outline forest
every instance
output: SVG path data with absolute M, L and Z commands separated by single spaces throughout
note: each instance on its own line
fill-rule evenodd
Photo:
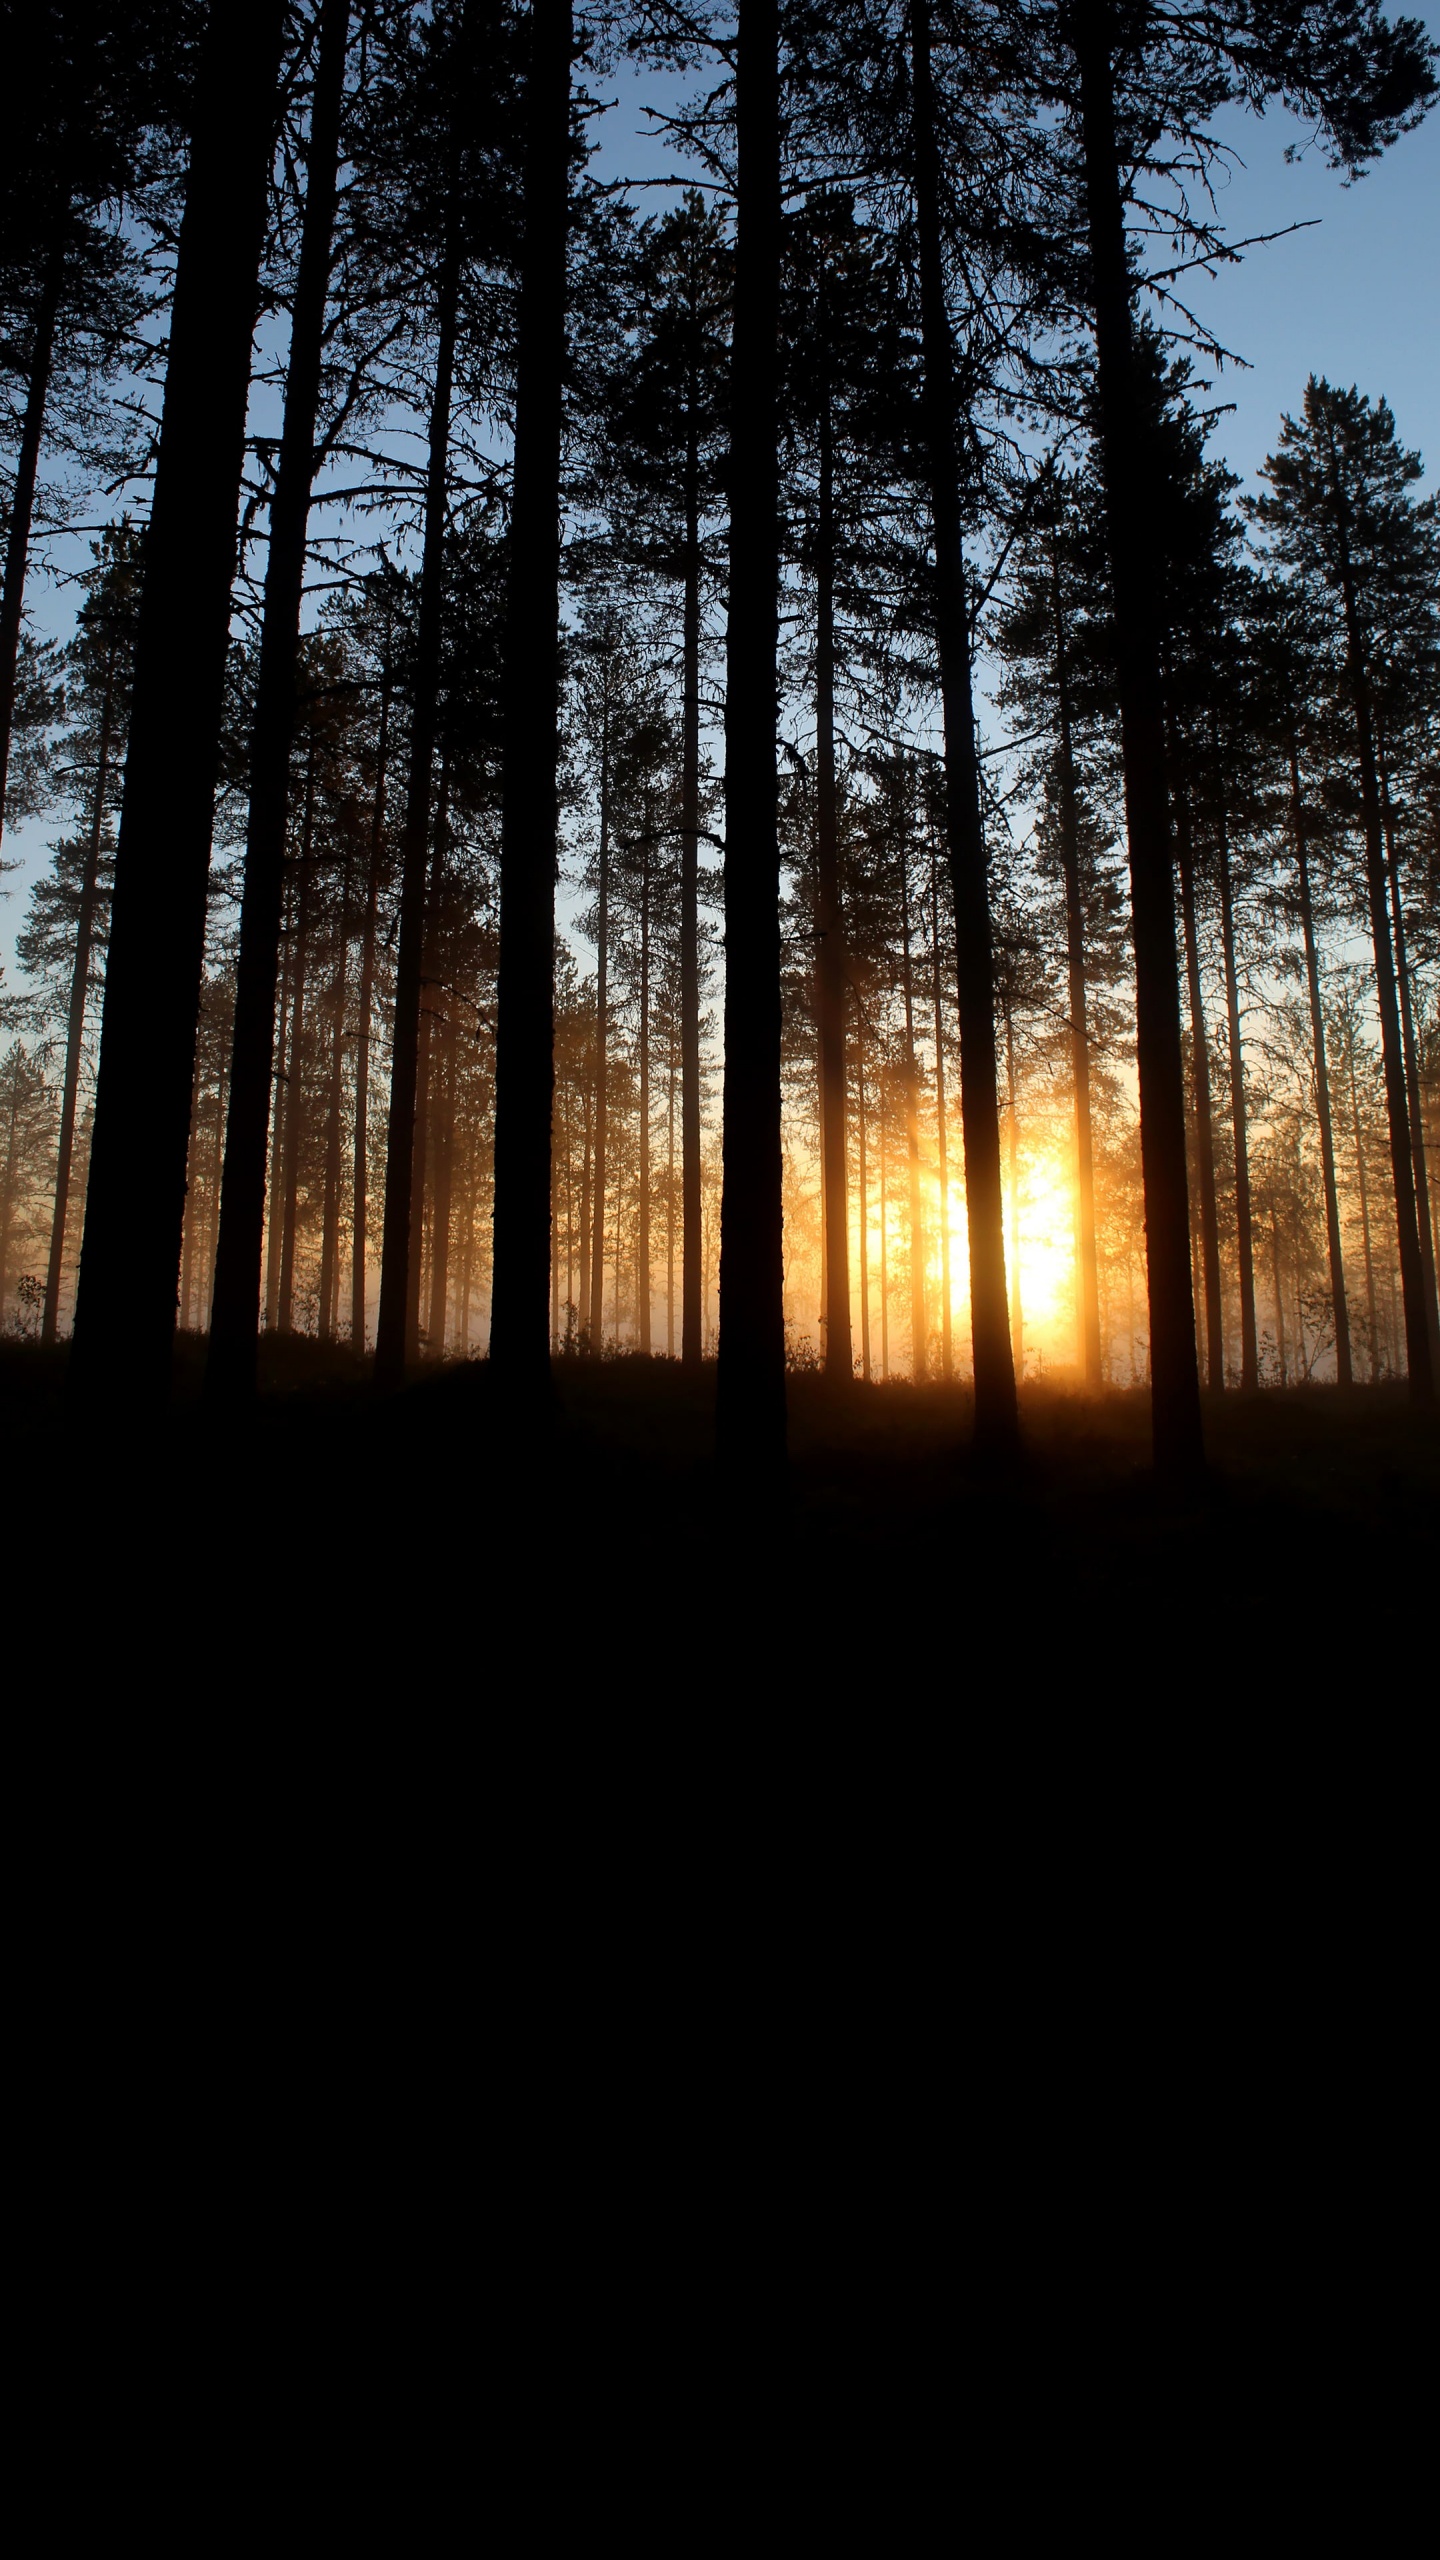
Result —
M 1235 116 L 1288 112 L 1342 189 L 1401 152 L 1437 95 L 1427 30 L 1366 0 L 829 0 L 139 0 L 3 10 L 17 118 L 1 171 L 1 870 L 35 835 L 0 991 L 0 1404 L 12 1464 L 68 1484 L 73 1436 L 218 1480 L 243 1444 L 260 1478 L 378 1466 L 393 1507 L 437 1469 L 554 1511 L 636 1499 L 763 1520 L 800 1485 L 817 1571 L 923 1511 L 938 1562 L 990 1498 L 1137 1548 L 1139 1486 L 1180 1507 L 1248 1482 L 1301 1554 L 1327 1469 L 1359 1517 L 1429 1536 L 1440 1482 L 1440 510 L 1383 384 L 1298 380 L 1250 491 L 1223 456 L 1227 365 L 1191 283 L 1259 247 L 1228 236 L 1221 183 Z M 648 147 L 629 171 L 595 140 L 619 83 L 640 100 Z

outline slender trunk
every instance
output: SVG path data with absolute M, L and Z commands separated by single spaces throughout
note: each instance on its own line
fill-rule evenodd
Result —
M 608 669 L 603 700 L 599 799 L 596 1056 L 591 1304 L 594 1314 L 594 1354 L 600 1357 L 604 1347 L 604 1281 L 608 1124 L 608 1087 L 609 827 L 610 701 Z
M 682 703 L 680 983 L 681 1012 L 682 1296 L 682 1358 L 687 1367 L 699 1366 L 704 1351 L 702 1208 L 699 926 L 698 913 L 700 570 L 698 437 L 695 416 L 697 396 L 692 381 L 686 440 Z
M 296 945 L 292 993 L 290 1066 L 282 1179 L 282 1232 L 277 1329 L 283 1335 L 292 1331 L 296 1251 L 299 1152 L 304 1120 L 304 1042 L 309 913 L 312 882 L 315 757 L 312 743 L 308 764 L 297 904 Z
M 1379 1379 L 1379 1347 L 1377 1307 L 1363 1135 L 1359 1111 L 1353 1032 L 1351 1032 L 1348 1058 L 1353 1134 L 1356 1156 L 1358 1193 L 1361 1215 L 1363 1256 L 1365 1272 L 1370 1343 L 1369 1348 L 1370 1381 L 1374 1385 Z
M 549 1393 L 550 1150 L 553 1103 L 553 982 L 557 801 L 560 460 L 565 337 L 572 35 L 570 0 L 532 0 L 517 379 L 511 581 L 507 603 L 496 1127 L 492 1353 L 512 1387 L 539 1398 Z
M 1425 1316 L 1434 1376 L 1440 1381 L 1440 1309 L 1437 1305 L 1433 1231 L 1425 1145 L 1423 1097 L 1414 1024 L 1395 826 L 1386 773 L 1382 761 L 1380 775 L 1401 1034 L 1409 1112 Z
M 280 1256 L 283 1214 L 281 1175 L 289 1101 L 288 1033 L 294 970 L 293 925 L 282 921 L 282 935 L 287 939 L 282 977 L 277 1053 L 279 1072 L 276 1078 L 269 1153 L 268 1223 L 266 1257 L 264 1326 L 267 1332 L 274 1333 L 278 1321 Z
M 257 0 L 247 10 L 217 9 L 209 14 L 176 270 L 164 404 L 141 591 L 71 1378 L 76 1391 L 160 1398 L 167 1386 L 175 1324 L 191 1088 L 204 946 L 210 851 L 253 327 L 278 105 L 277 78 L 284 13 L 279 0 Z
M 863 1044 L 857 1051 L 857 1102 L 859 1257 L 862 1376 L 866 1384 L 871 1383 L 870 1298 L 868 1223 L 868 1195 L 866 1145 L 866 1115 Z
M 824 1285 L 822 1316 L 826 1376 L 848 1384 L 853 1377 L 848 1236 L 845 1023 L 845 949 L 840 867 L 834 704 L 835 652 L 834 613 L 835 534 L 833 492 L 833 433 L 828 393 L 822 398 L 817 546 L 817 1008 L 819 1023 Z
M 391 693 L 388 654 L 383 674 L 376 782 L 372 814 L 369 872 L 360 975 L 354 1123 L 354 1137 L 351 1340 L 356 1351 L 364 1350 L 366 1337 L 366 1280 L 368 1183 L 368 1113 L 375 963 L 380 873 L 383 849 Z
M 67 1034 L 53 1214 L 41 1339 L 46 1346 L 56 1342 L 83 1042 L 84 1022 L 88 992 L 113 723 L 115 665 L 113 650 L 106 667 L 101 709 L 96 786 L 87 841 L 67 1021 Z
M 1192 1070 L 1205 1309 L 1207 1382 L 1214 1391 L 1225 1387 L 1224 1341 L 1210 1064 L 1198 946 L 1193 853 L 1188 809 L 1182 801 L 1177 811 L 1176 833 L 1191 1024 Z
M 210 1394 L 248 1394 L 254 1390 L 265 1201 L 266 1145 L 269 1120 L 291 748 L 295 724 L 299 628 L 336 200 L 340 124 L 350 0 L 322 0 L 307 183 L 280 448 L 273 499 L 250 766 L 250 792 L 237 976 L 230 1107 L 206 1383 Z
M 1337 1383 L 1348 1390 L 1353 1381 L 1349 1317 L 1342 1248 L 1329 1081 L 1305 819 L 1295 739 L 1292 732 L 1289 748 L 1292 809 L 1312 1039 L 1317 1116 L 1319 1122 L 1328 1255 L 1336 1342 Z
M 342 906 L 339 952 L 332 994 L 332 1037 L 326 1120 L 326 1146 L 318 1325 L 320 1341 L 328 1343 L 334 1338 L 339 1262 L 339 1224 L 341 1187 L 344 1015 L 346 1002 L 349 919 L 348 891 Z
M 650 1103 L 649 1011 L 650 1007 L 650 876 L 652 849 L 648 832 L 642 845 L 641 916 L 639 1155 L 638 1255 L 639 1345 L 643 1355 L 651 1352 Z
M 1156 1464 L 1169 1475 L 1194 1474 L 1204 1462 L 1190 1267 L 1183 1074 L 1157 592 L 1154 576 L 1155 469 L 1134 372 L 1132 280 L 1126 254 L 1124 205 L 1115 132 L 1110 9 L 1100 0 L 1080 0 L 1071 17 L 1079 78 L 1104 471 L 1115 616 L 1117 668 L 1136 973 L 1137 1039 L 1149 1302 L 1152 1421 Z
M 1286 1340 L 1283 1305 L 1283 1283 L 1281 1253 L 1277 1217 L 1272 1208 L 1270 1222 L 1271 1228 L 1273 1289 L 1276 1324 L 1277 1349 L 1280 1371 L 1280 1381 L 1282 1388 L 1288 1385 L 1288 1374 Z
M 777 785 L 779 513 L 778 462 L 779 285 L 781 250 L 779 57 L 776 0 L 738 0 L 736 71 L 737 214 L 730 463 L 730 587 L 727 632 L 726 761 L 724 1168 L 721 1227 L 717 1433 L 721 1459 L 737 1477 L 772 1481 L 784 1468 L 786 1435 L 781 1108 L 781 962 Z
M 1024 1377 L 1024 1329 L 1021 1272 L 1018 1155 L 1018 1123 L 1012 1010 L 1007 1003 L 1004 1013 L 1008 1098 L 1008 1160 L 1010 1216 L 1010 1246 L 1012 1353 L 1017 1381 Z
M 1088 1003 L 1079 848 L 1079 798 L 1074 759 L 1067 642 L 1056 553 L 1052 539 L 1051 574 L 1060 734 L 1060 844 L 1065 893 L 1070 1040 L 1076 1145 L 1076 1275 L 1080 1365 L 1087 1394 L 1101 1392 L 1102 1374 L 1089 1060 Z
M 999 1448 L 1013 1443 L 1018 1435 L 1018 1404 L 1008 1321 L 996 1066 L 995 1000 L 987 870 L 973 701 L 970 611 L 963 547 L 954 351 L 944 283 L 940 215 L 940 177 L 930 58 L 929 0 L 914 0 L 911 17 L 915 184 L 921 300 L 925 424 L 935 557 L 936 634 L 943 709 L 950 865 L 955 908 L 961 1080 L 977 1438 Z
M 1226 808 L 1222 788 L 1217 807 L 1220 900 L 1229 1043 L 1229 1063 L 1235 1172 L 1238 1267 L 1242 1349 L 1241 1386 L 1243 1392 L 1258 1387 L 1258 1350 L 1255 1307 L 1252 1219 L 1242 1038 L 1235 945 L 1233 893 Z M 1218 765 L 1218 734 L 1214 740 Z
M 949 1218 L 948 1155 L 941 950 L 939 915 L 938 866 L 932 838 L 931 857 L 931 914 L 932 996 L 936 1067 L 937 1160 L 940 1232 L 942 1308 L 941 1343 L 942 1377 L 949 1384 L 953 1374 L 953 1343 L 951 1253 Z
M 412 1218 L 416 1232 L 409 1256 L 405 1343 L 405 1364 L 413 1364 L 420 1356 L 421 1310 L 427 1282 L 433 1285 L 436 1147 L 432 1145 L 431 1111 L 438 996 L 440 988 L 440 941 L 449 810 L 450 748 L 448 739 L 441 760 L 422 945 L 416 1081 L 412 1146 Z M 430 1268 L 424 1268 L 427 1212 L 429 1217 Z
M 452 196 L 439 284 L 437 366 L 429 420 L 425 521 L 417 621 L 411 737 L 403 836 L 381 1276 L 374 1379 L 382 1393 L 403 1383 L 412 1299 L 412 1259 L 417 1256 L 414 1174 L 432 773 L 437 728 L 450 421 L 461 265 L 459 209 Z
M 17 456 L 0 607 L 0 835 L 2 833 L 15 705 L 29 543 L 57 321 L 64 289 L 63 216 L 61 234 L 50 254 L 36 309 L 26 401 Z
M 455 1011 L 453 1005 L 447 1007 L 442 1041 L 440 1111 L 435 1115 L 433 1233 L 429 1325 L 429 1347 L 432 1358 L 443 1357 L 447 1329 L 454 1166 L 455 1079 L 457 1047 Z
M 907 843 L 902 876 L 902 950 L 906 1053 L 905 1102 L 910 1234 L 912 1377 L 915 1384 L 924 1383 L 927 1371 L 927 1335 L 924 1238 L 921 1191 L 918 1113 L 918 1077 L 915 1046 L 909 879 L 909 851 Z
M 1429 1413 L 1436 1405 L 1436 1389 L 1425 1303 L 1425 1279 L 1418 1228 L 1414 1163 L 1387 891 L 1386 867 L 1370 683 L 1349 544 L 1348 510 L 1332 445 L 1330 461 L 1363 811 L 1367 885 L 1381 1033 L 1410 1396 L 1415 1408 Z

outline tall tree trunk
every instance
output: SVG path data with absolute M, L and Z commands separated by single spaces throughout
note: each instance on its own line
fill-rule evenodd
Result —
M 1292 731 L 1289 744 L 1292 814 L 1296 847 L 1301 915 L 1311 1027 L 1317 1114 L 1319 1124 L 1328 1255 L 1336 1342 L 1337 1384 L 1347 1390 L 1353 1381 L 1349 1317 L 1338 1202 L 1331 1103 L 1306 828 L 1296 742 Z
M 927 1335 L 924 1234 L 921 1191 L 918 1111 L 918 1076 L 915 1046 L 909 869 L 909 846 L 906 842 L 902 875 L 902 952 L 906 1053 L 905 1105 L 910 1234 L 912 1377 L 915 1384 L 924 1383 L 927 1371 Z
M 840 865 L 834 705 L 835 651 L 834 614 L 835 536 L 833 486 L 833 432 L 828 387 L 822 397 L 817 542 L 817 986 L 820 1050 L 823 1229 L 825 1280 L 823 1315 L 826 1376 L 848 1384 L 853 1379 L 848 1228 L 848 1172 L 846 1115 L 845 1001 L 846 971 Z
M 432 1265 L 428 1331 L 431 1357 L 443 1357 L 447 1332 L 454 1170 L 455 1077 L 457 1040 L 454 1004 L 448 1005 L 441 1042 L 440 1108 L 434 1116 L 434 1191 Z
M 339 952 L 332 994 L 332 1036 L 326 1119 L 326 1146 L 318 1326 L 320 1340 L 328 1344 L 334 1337 L 339 1258 L 339 1229 L 342 1155 L 342 1103 L 344 1020 L 347 986 L 349 912 L 347 888 L 342 914 Z
M 951 1252 L 949 1213 L 948 1153 L 941 948 L 939 912 L 938 866 L 932 837 L 931 854 L 931 928 L 933 1021 L 936 1059 L 935 1063 L 942 1306 L 941 1346 L 942 1376 L 947 1385 L 953 1377 L 953 1342 Z
M 1434 1376 L 1440 1380 L 1440 1309 L 1437 1305 L 1434 1247 L 1424 1133 L 1423 1094 L 1415 1036 L 1396 834 L 1386 772 L 1382 761 L 1380 778 L 1402 1041 L 1410 1122 L 1424 1306 Z
M 608 1126 L 609 932 L 609 826 L 610 695 L 608 670 L 603 701 L 599 806 L 594 1158 L 591 1296 L 594 1330 L 592 1348 L 597 1358 L 604 1350 L 604 1285 Z
M 862 1376 L 866 1384 L 871 1382 L 872 1369 L 871 1362 L 867 1160 L 866 1155 L 866 1115 L 863 1034 L 857 1048 L 857 1096 L 859 1267 L 861 1311 L 861 1342 Z
M 1329 454 L 1361 789 L 1369 905 L 1389 1130 L 1410 1397 L 1416 1409 L 1429 1413 L 1435 1409 L 1437 1390 L 1432 1362 L 1417 1214 L 1414 1163 L 1390 921 L 1371 687 L 1350 552 L 1348 509 L 1332 441 Z
M 86 1005 L 88 992 L 113 723 L 115 661 L 113 648 L 106 665 L 101 711 L 96 785 L 87 840 L 67 1021 L 67 1034 L 54 1203 L 41 1340 L 46 1346 L 56 1342 Z
M 1080 1363 L 1087 1394 L 1098 1395 L 1103 1387 L 1102 1371 L 1089 1062 L 1088 1000 L 1079 845 L 1079 797 L 1074 758 L 1067 640 L 1060 587 L 1058 561 L 1052 536 L 1051 574 L 1060 734 L 1060 843 L 1065 895 L 1072 1087 L 1076 1137 L 1076 1264 Z
M 651 1350 L 651 1266 L 650 1203 L 651 1179 L 649 1015 L 650 1007 L 650 873 L 652 854 L 651 840 L 648 831 L 642 844 L 640 1018 L 638 1263 L 639 1349 L 647 1356 Z
M 297 1233 L 299 1149 L 304 1125 L 304 1065 L 305 1011 L 310 905 L 313 882 L 313 846 L 315 759 L 313 742 L 307 762 L 307 779 L 297 899 L 296 944 L 292 982 L 290 1063 L 281 1182 L 281 1249 L 277 1329 L 282 1335 L 292 1332 Z
M 1204 1463 L 1190 1265 L 1183 1074 L 1157 591 L 1153 570 L 1156 471 L 1135 377 L 1131 276 L 1126 254 L 1124 208 L 1115 132 L 1110 9 L 1103 0 L 1077 0 L 1069 18 L 1078 67 L 1104 471 L 1115 613 L 1117 667 L 1136 972 L 1138 1071 L 1150 1318 L 1152 1423 L 1156 1464 L 1169 1475 L 1193 1475 Z
M 779 508 L 778 494 L 779 294 L 781 239 L 779 57 L 777 0 L 738 0 L 736 67 L 737 214 L 730 466 L 730 587 L 727 632 L 726 759 L 724 1170 L 721 1227 L 717 1433 L 721 1461 L 738 1476 L 773 1480 L 785 1466 L 786 1426 L 781 1117 L 781 961 L 777 787 Z
M 1242 1350 L 1241 1391 L 1258 1387 L 1258 1348 L 1255 1305 L 1251 1193 L 1248 1154 L 1247 1118 L 1227 815 L 1222 787 L 1217 804 L 1219 875 L 1223 953 L 1226 987 L 1230 1082 L 1235 1173 L 1238 1269 Z M 1214 739 L 1218 767 L 1218 738 Z
M 64 284 L 63 223 L 47 264 L 36 309 L 25 407 L 17 457 L 0 608 L 0 836 L 2 834 L 16 694 L 28 552 L 55 337 Z
M 1364 1143 L 1358 1100 L 1353 1026 L 1349 1038 L 1348 1061 L 1353 1137 L 1356 1155 L 1357 1185 L 1361 1217 L 1363 1258 L 1366 1281 L 1370 1380 L 1373 1386 L 1379 1379 L 1379 1346 L 1378 1319 Z
M 913 0 L 911 15 L 915 192 L 919 250 L 925 421 L 935 556 L 936 632 L 943 709 L 950 865 L 955 908 L 961 1085 L 977 1438 L 1000 1449 L 1018 1438 L 1018 1407 L 1007 1308 L 992 944 L 978 754 L 974 720 L 970 612 L 963 546 L 954 350 L 945 288 L 940 219 L 940 177 L 931 70 L 929 0 Z
M 208 1393 L 233 1396 L 254 1393 L 255 1376 L 290 762 L 295 723 L 299 629 L 336 201 L 340 124 L 350 0 L 322 0 L 307 179 L 280 449 L 273 497 L 250 766 L 250 792 L 237 976 L 230 1108 L 206 1383 Z
M 507 601 L 495 1173 L 495 1236 L 491 1354 L 510 1387 L 537 1401 L 549 1394 L 550 1151 L 553 1103 L 553 996 L 558 737 L 559 507 L 569 199 L 571 16 L 570 0 L 532 0 L 519 325 L 511 575 Z
M 360 971 L 354 1122 L 351 1337 L 353 1348 L 363 1353 L 366 1337 L 366 1283 L 370 1058 L 380 873 L 383 851 L 391 695 L 391 673 L 388 654 L 383 668 L 376 782 L 372 814 L 369 872 Z
M 382 1392 L 403 1384 L 413 1302 L 412 1265 L 420 1250 L 414 1180 L 432 776 L 437 727 L 450 422 L 461 266 L 460 210 L 452 194 L 439 282 L 437 364 L 429 421 L 424 535 L 417 622 L 410 749 L 403 837 L 381 1275 L 374 1381 Z
M 213 8 L 208 21 L 176 269 L 164 403 L 137 630 L 128 749 L 118 847 L 71 1382 L 81 1394 L 108 1390 L 157 1399 L 167 1386 L 175 1325 L 191 1089 L 204 946 L 206 903 L 249 375 L 269 177 L 278 115 L 278 73 L 284 12 L 279 0 L 256 0 L 248 9 Z
M 699 1366 L 704 1346 L 702 1203 L 699 924 L 698 910 L 700 597 L 699 456 L 696 419 L 697 393 L 692 379 L 687 417 L 683 634 L 680 974 L 681 1016 L 682 1295 L 682 1359 L 687 1367 Z
M 1211 1078 L 1198 945 L 1193 852 L 1188 809 L 1182 801 L 1177 813 L 1176 834 L 1191 1023 L 1193 1096 L 1195 1117 L 1202 1265 L 1204 1280 L 1207 1380 L 1213 1391 L 1223 1389 L 1225 1382 L 1223 1311 L 1221 1288 Z

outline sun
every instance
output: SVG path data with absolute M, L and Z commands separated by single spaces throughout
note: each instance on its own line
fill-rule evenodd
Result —
M 1017 1271 L 1022 1313 L 1027 1331 L 1057 1324 L 1068 1316 L 1073 1292 L 1074 1236 L 1073 1183 L 1051 1155 L 1027 1157 L 1022 1151 L 1013 1202 L 1007 1198 L 1006 1233 L 1007 1262 Z

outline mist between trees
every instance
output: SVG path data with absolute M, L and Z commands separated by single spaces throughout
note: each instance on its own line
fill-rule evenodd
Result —
M 6 561 L 0 676 L 8 812 L 54 824 L 0 999 L 0 1322 L 53 1343 L 74 1329 L 74 1394 L 162 1396 L 176 1330 L 206 1335 L 210 1395 L 245 1398 L 264 1333 L 374 1352 L 379 1383 L 490 1351 L 524 1412 L 556 1359 L 719 1357 L 721 1451 L 762 1472 L 784 1451 L 785 1372 L 968 1383 L 982 1438 L 1014 1439 L 1017 1381 L 1150 1390 L 1161 1465 L 1199 1465 L 1200 1390 L 1403 1379 L 1434 1403 L 1440 1050 L 1440 536 L 1383 385 L 1297 384 L 1253 504 L 1209 450 L 1218 350 L 1183 305 L 1184 267 L 1227 252 L 1206 188 L 1218 110 L 1284 95 L 1351 175 L 1404 134 L 1434 94 L 1424 35 L 1361 4 L 1183 15 L 1072 5 L 581 10 L 486 0 L 58 10 L 24 35 L 30 109 L 5 185 Z M 658 196 L 599 181 L 587 165 L 591 108 L 619 64 L 663 69 L 675 182 Z M 100 506 L 124 506 L 95 542 L 67 644 L 37 638 L 24 599 L 44 530 Z M 138 347 L 164 330 L 147 410 Z M 976 661 L 996 676 L 982 733 Z

